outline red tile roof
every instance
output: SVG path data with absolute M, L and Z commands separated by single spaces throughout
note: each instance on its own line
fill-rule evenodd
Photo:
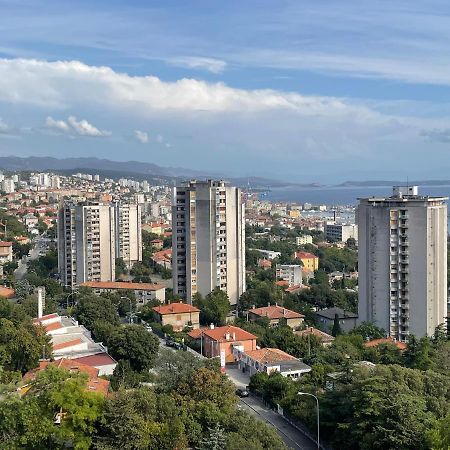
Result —
M 407 344 L 402 342 L 397 341 L 390 337 L 386 338 L 382 338 L 369 341 L 363 344 L 366 348 L 376 347 L 383 344 L 394 344 L 398 349 L 403 351 L 407 348 Z
M 166 305 L 164 305 L 153 307 L 153 310 L 160 315 L 175 314 L 187 313 L 200 312 L 198 308 L 188 304 L 179 302 L 180 303 L 173 303 Z
M 106 289 L 129 290 L 154 291 L 165 288 L 162 284 L 150 283 L 144 283 L 122 282 L 96 281 L 87 281 L 89 282 L 80 283 L 80 286 L 88 287 L 94 289 Z
M 69 347 L 83 343 L 82 342 L 82 340 L 78 338 L 72 340 L 53 345 L 53 350 L 57 350 Z
M 288 319 L 295 318 L 304 318 L 303 314 L 290 310 L 277 305 L 272 305 L 270 306 L 251 309 L 247 312 L 263 317 L 267 317 L 270 319 L 279 319 L 284 318 Z
M 97 354 L 92 355 L 76 358 L 75 358 L 71 361 L 76 361 L 83 364 L 93 367 L 108 365 L 115 364 L 116 362 L 109 354 L 105 353 L 99 353 Z
M 45 369 L 50 365 L 68 370 L 70 372 L 77 372 L 86 373 L 89 377 L 86 384 L 86 389 L 91 392 L 96 392 L 102 395 L 107 395 L 110 383 L 109 381 L 98 377 L 99 370 L 95 368 L 77 361 L 64 358 L 54 361 L 41 361 L 39 367 L 28 372 L 24 376 L 22 380 L 28 382 L 33 381 L 36 377 L 37 373 Z
M 13 243 L 12 242 L 0 241 L 0 247 L 12 247 Z
M 304 330 L 296 331 L 294 331 L 294 334 L 301 336 L 309 335 L 313 335 L 317 337 L 321 342 L 325 343 L 334 341 L 335 338 L 333 336 L 326 333 L 316 328 L 312 327 L 309 327 Z
M 305 259 L 318 258 L 317 256 L 309 252 L 295 252 L 294 254 L 294 258 L 301 259 Z
M 289 282 L 285 280 L 279 280 L 274 283 L 278 286 L 282 287 L 289 286 Z
M 281 350 L 276 348 L 263 348 L 256 350 L 250 351 L 246 351 L 245 354 L 254 360 L 264 364 L 267 363 L 272 363 L 288 361 L 296 360 L 298 359 Z
M 207 336 L 213 340 L 220 342 L 225 342 L 229 341 L 232 342 L 250 340 L 256 340 L 258 337 L 238 327 L 229 325 L 227 326 L 217 327 L 213 329 L 209 328 L 205 328 L 203 331 L 203 335 Z M 228 333 L 229 335 L 229 339 L 226 339 Z
M 44 325 L 46 332 L 52 331 L 55 330 L 62 328 L 63 328 L 62 324 L 59 322 L 56 322 L 52 323 Z
M 51 314 L 45 315 L 40 318 L 35 318 L 33 319 L 33 323 L 39 323 L 46 320 L 58 317 L 59 315 L 57 313 L 53 313 Z
M 15 296 L 15 290 L 11 288 L 2 286 L 0 288 L 0 297 L 7 298 L 7 299 L 12 298 Z

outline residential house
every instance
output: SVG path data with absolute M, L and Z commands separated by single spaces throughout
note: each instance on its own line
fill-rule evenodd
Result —
M 294 253 L 293 258 L 301 261 L 303 265 L 303 269 L 308 272 L 314 272 L 318 270 L 319 266 L 319 258 L 315 255 L 309 252 L 303 252 L 299 251 Z
M 270 326 L 274 326 L 279 325 L 280 321 L 284 321 L 288 326 L 292 328 L 296 328 L 300 327 L 303 323 L 304 319 L 304 315 L 294 311 L 288 309 L 283 307 L 276 304 L 277 305 L 270 305 L 265 307 L 253 308 L 248 310 L 248 320 L 253 321 L 263 318 L 268 318 L 269 320 Z
M 190 337 L 201 341 L 201 346 L 203 355 L 209 358 L 216 357 L 221 357 L 221 366 L 224 367 L 226 363 L 230 363 L 235 361 L 234 350 L 236 349 L 242 352 L 252 351 L 257 349 L 256 340 L 256 336 L 240 328 L 230 325 L 215 328 L 212 324 L 211 327 L 193 331 L 189 333 Z
M 279 372 L 283 377 L 287 377 L 297 379 L 303 374 L 311 371 L 311 367 L 307 365 L 300 360 L 277 348 L 265 348 L 243 352 L 235 347 L 234 354 L 238 362 L 239 369 L 247 373 L 251 376 L 259 372 L 270 374 L 274 372 Z
M 323 331 L 313 327 L 307 327 L 306 329 L 297 331 L 294 331 L 294 335 L 295 334 L 299 336 L 315 336 L 321 343 L 322 347 L 327 347 L 331 345 L 335 339 L 333 336 Z
M 357 326 L 358 315 L 356 314 L 338 307 L 334 307 L 326 309 L 315 312 L 318 319 L 319 327 L 324 331 L 328 332 L 332 330 L 336 316 L 338 318 L 340 327 L 342 331 L 346 332 L 350 331 Z
M 199 328 L 199 316 L 200 310 L 192 305 L 180 302 L 178 303 L 174 303 L 153 307 L 153 310 L 156 316 L 158 322 L 160 322 L 163 326 L 167 325 L 171 325 L 175 331 L 182 331 L 186 326 L 191 326 L 195 329 Z
M 364 347 L 368 348 L 372 348 L 377 347 L 384 344 L 392 344 L 396 346 L 399 350 L 403 352 L 407 348 L 407 344 L 403 342 L 398 341 L 391 337 L 389 337 L 385 338 L 375 339 L 364 343 Z
M 0 264 L 4 264 L 4 263 L 13 261 L 13 243 L 11 242 L 0 241 Z

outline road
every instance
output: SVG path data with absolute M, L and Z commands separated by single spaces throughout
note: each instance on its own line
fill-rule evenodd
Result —
M 263 403 L 258 398 L 251 396 L 244 398 L 240 398 L 240 403 L 244 409 L 257 418 L 274 427 L 280 436 L 289 448 L 297 450 L 316 450 L 318 445 L 311 440 L 288 422 L 280 415 L 274 411 L 265 407 Z
M 241 405 L 250 413 L 275 428 L 288 447 L 295 450 L 313 450 L 317 449 L 317 444 L 313 442 L 310 438 L 306 436 L 300 431 L 294 427 L 281 416 L 274 411 L 266 407 L 261 400 L 253 396 L 240 399 Z M 250 380 L 248 374 L 239 370 L 237 366 L 229 365 L 226 369 L 226 373 L 230 379 L 237 388 L 246 388 Z
M 18 280 L 22 279 L 25 275 L 27 271 L 27 262 L 33 260 L 37 259 L 39 257 L 39 253 L 42 249 L 42 246 L 46 237 L 40 236 L 36 238 L 35 244 L 33 248 L 30 252 L 30 256 L 28 256 L 23 260 L 19 261 L 18 268 L 14 271 L 14 275 L 17 281 Z

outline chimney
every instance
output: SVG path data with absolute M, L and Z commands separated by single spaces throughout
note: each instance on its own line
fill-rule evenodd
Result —
M 43 317 L 43 312 L 45 305 L 45 288 L 43 287 L 39 287 L 37 288 L 38 306 L 38 317 L 39 319 Z
M 210 329 L 213 330 L 215 328 L 213 323 L 210 324 Z
M 278 307 L 277 301 L 275 304 L 276 307 Z
M 270 302 L 268 302 L 268 307 L 270 307 Z
M 227 331 L 225 335 L 225 338 L 228 342 L 230 339 L 230 333 Z
M 233 341 L 237 340 L 236 339 L 236 334 L 237 333 L 233 332 L 232 337 L 233 337 Z
M 285 316 L 285 311 L 286 311 L 284 307 L 283 309 L 283 316 Z
M 256 309 L 256 307 L 254 303 L 252 306 L 252 309 Z

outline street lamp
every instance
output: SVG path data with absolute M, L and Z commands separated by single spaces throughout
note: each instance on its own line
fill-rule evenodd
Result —
M 318 397 L 313 394 L 305 392 L 298 392 L 297 395 L 302 396 L 302 395 L 306 396 L 310 396 L 315 398 L 316 402 L 317 420 L 317 449 L 320 450 L 320 424 L 319 405 Z
M 131 297 L 129 297 L 121 296 L 121 299 L 125 300 L 129 300 L 129 324 L 135 323 L 134 322 L 133 318 L 134 320 L 135 315 L 132 311 L 132 301 Z

